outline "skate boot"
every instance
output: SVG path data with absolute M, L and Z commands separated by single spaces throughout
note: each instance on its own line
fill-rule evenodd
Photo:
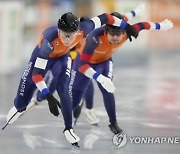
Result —
M 71 128 L 69 129 L 64 129 L 64 131 L 63 132 L 67 140 L 74 146 L 79 147 L 78 141 L 79 143 L 80 139 L 76 134 L 75 134 L 73 129 Z
M 26 108 L 18 111 L 17 110 L 15 107 L 16 106 L 13 106 L 8 113 L 6 118 L 6 122 L 4 126 L 2 128 L 3 131 L 7 126 L 8 124 L 12 124 L 13 123 L 26 111 Z
M 99 121 L 99 119 L 96 115 L 94 111 L 94 109 L 87 109 L 86 107 L 85 114 L 86 120 L 92 125 L 97 125 Z
M 84 103 L 84 99 L 82 99 L 80 103 L 76 109 L 74 110 L 73 111 L 73 116 L 75 120 L 74 121 L 74 125 L 76 125 L 77 120 L 79 117 L 81 113 L 82 107 Z
M 18 111 L 17 110 L 15 107 L 16 106 L 13 106 L 8 113 L 7 118 L 8 119 L 6 119 L 9 124 L 11 124 L 15 122 L 25 111 L 26 113 L 26 108 Z
M 123 131 L 118 125 L 116 121 L 113 125 L 112 123 L 108 125 L 110 126 L 109 127 L 112 133 L 117 134 L 124 132 Z

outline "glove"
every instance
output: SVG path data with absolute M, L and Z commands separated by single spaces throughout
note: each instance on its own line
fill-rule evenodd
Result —
M 166 19 L 158 24 L 160 24 L 160 30 L 165 31 L 169 30 L 169 29 L 173 28 L 173 24 L 170 20 Z
M 127 35 L 131 43 L 132 39 L 131 36 L 135 37 L 133 38 L 137 38 L 137 37 L 139 33 L 133 26 L 127 23 L 126 25 L 126 29 L 125 27 Z
M 135 12 L 135 16 L 140 16 L 144 15 L 145 7 L 145 6 L 146 5 L 142 4 L 138 6 L 137 6 L 134 11 Z
M 59 115 L 58 104 L 61 104 L 59 102 L 52 94 L 48 93 L 47 95 L 46 93 L 46 99 L 47 99 L 50 112 L 55 116 L 58 116 Z
M 97 83 L 98 81 L 107 92 L 112 93 L 115 91 L 115 88 L 113 83 L 110 78 L 103 76 L 105 75 L 100 74 L 97 78 L 96 81 L 97 79 Z

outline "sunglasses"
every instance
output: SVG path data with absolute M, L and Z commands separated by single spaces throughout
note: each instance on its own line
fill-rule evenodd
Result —
M 118 36 L 122 35 L 126 32 L 124 32 L 121 30 L 120 29 L 112 30 L 109 29 L 107 32 L 108 33 L 112 36 L 116 36 L 114 35 Z
M 72 38 L 76 36 L 78 32 L 79 31 L 73 32 L 65 32 L 61 30 L 59 30 L 60 35 L 67 38 Z

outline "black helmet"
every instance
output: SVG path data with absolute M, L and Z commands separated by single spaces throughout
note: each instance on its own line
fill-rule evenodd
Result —
M 59 20 L 58 23 L 58 29 L 59 29 L 66 32 L 74 32 L 78 30 L 80 25 L 80 22 L 77 16 L 76 16 L 70 12 L 66 12 L 68 13 L 63 14 Z
M 80 22 L 83 22 L 90 19 L 88 16 L 83 16 L 80 18 Z
M 126 32 L 124 29 L 120 29 L 118 26 L 114 26 L 112 25 L 106 24 L 105 28 L 106 32 L 108 32 L 112 31 L 112 34 L 117 34 L 120 33 L 118 34 Z M 120 19 L 123 19 L 124 21 L 124 18 L 121 14 L 117 12 L 114 12 L 110 14 Z

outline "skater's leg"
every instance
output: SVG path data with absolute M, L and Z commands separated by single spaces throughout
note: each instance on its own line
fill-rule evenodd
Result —
M 20 82 L 16 96 L 14 100 L 14 105 L 18 111 L 25 109 L 27 105 L 28 105 L 31 99 L 36 88 L 36 86 L 32 80 L 32 72 L 33 66 L 32 62 L 29 62 L 26 68 L 20 81 Z
M 54 78 L 55 84 L 56 89 L 61 101 L 61 109 L 64 120 L 65 128 L 63 132 L 67 140 L 72 144 L 77 144 L 77 143 L 80 139 L 74 132 L 72 126 L 72 104 L 71 99 L 69 94 L 69 90 L 70 72 L 71 68 L 70 67 L 71 60 L 68 56 L 68 60 L 67 61 L 63 60 L 56 62 L 52 69 L 52 73 Z
M 7 119 L 6 119 L 8 123 L 12 123 L 16 121 L 26 110 L 26 108 L 30 101 L 36 88 L 36 87 L 33 81 L 32 80 L 32 72 L 34 65 L 34 60 L 36 56 L 36 49 L 35 47 L 34 53 L 31 58 L 25 69 L 25 70 L 21 78 L 17 92 L 16 96 L 14 100 L 14 105 L 10 110 L 7 115 Z
M 86 91 L 90 81 L 90 79 L 78 71 L 79 64 L 80 60 L 80 55 L 77 55 L 75 62 L 74 60 L 73 68 L 71 72 L 71 78 L 69 86 L 69 89 L 72 100 L 73 106 L 73 110 L 78 107 L 79 103 L 80 105 L 81 100 L 83 97 Z
M 90 81 L 87 89 L 84 96 L 86 104 L 86 108 L 88 109 L 92 109 L 93 108 L 93 104 L 94 92 L 94 87 L 92 81 Z
M 70 75 L 67 75 L 66 72 L 68 68 L 62 65 L 64 65 L 63 62 L 65 61 L 59 61 L 55 63 L 52 69 L 52 73 L 54 78 L 54 81 L 56 89 L 61 101 L 61 109 L 63 116 L 65 124 L 65 128 L 71 128 L 72 126 L 72 105 L 69 93 L 68 86 L 70 78 Z
M 120 129 L 117 123 L 116 117 L 116 113 L 115 98 L 113 93 L 110 93 L 105 90 L 101 85 L 101 84 L 98 83 L 98 86 L 101 91 L 101 92 L 103 96 L 104 105 L 108 115 L 110 124 L 109 125 L 110 130 L 115 134 L 119 133 L 123 132 L 122 131 L 121 127 Z M 111 79 L 112 81 L 113 77 L 113 64 L 112 59 L 107 60 L 104 64 L 103 62 L 102 64 L 103 65 L 98 67 L 103 67 L 104 69 L 102 73 L 105 76 Z
M 88 86 L 88 85 L 90 81 L 91 80 L 79 72 L 75 70 L 72 70 L 71 77 L 70 85 L 69 88 L 72 100 L 73 115 L 75 119 L 74 124 L 76 124 L 76 122 L 81 112 L 82 104 L 83 106 L 84 95 Z
M 116 114 L 115 105 L 115 101 L 114 94 L 112 93 L 107 92 L 99 83 L 98 86 L 102 93 L 103 97 L 103 99 L 105 107 L 106 110 L 109 118 L 109 122 L 111 123 L 115 123 L 116 121 Z

